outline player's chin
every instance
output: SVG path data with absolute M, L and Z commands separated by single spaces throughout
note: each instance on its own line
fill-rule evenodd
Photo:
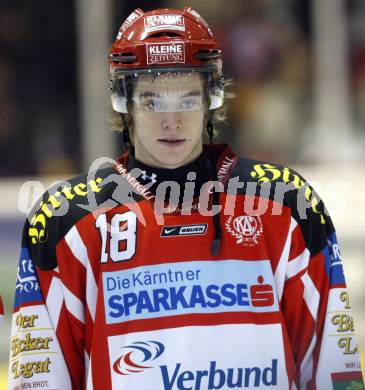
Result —
M 166 152 L 159 156 L 159 160 L 161 161 L 161 165 L 168 169 L 174 169 L 179 167 L 185 164 L 186 156 L 187 158 L 186 153 L 183 152 L 185 151 L 179 151 L 176 149 L 174 149 L 167 152 Z

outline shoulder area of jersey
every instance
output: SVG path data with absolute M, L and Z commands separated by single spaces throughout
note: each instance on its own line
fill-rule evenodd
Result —
M 288 166 L 279 163 L 240 157 L 238 160 L 232 175 L 238 175 L 246 181 L 249 181 L 257 183 L 261 185 L 268 183 L 274 184 L 279 182 L 283 182 L 287 184 L 292 184 L 294 189 L 300 189 L 302 186 L 309 185 L 302 175 L 292 168 Z
M 110 166 L 75 177 L 69 180 L 57 183 L 44 193 L 42 197 L 37 201 L 28 215 L 23 232 L 23 245 L 27 246 L 33 254 L 50 250 L 45 248 L 54 248 L 58 241 L 66 234 L 69 229 L 81 219 L 89 214 L 101 209 L 108 208 L 112 208 L 124 203 L 135 202 L 132 189 L 127 181 L 116 171 L 114 167 Z
M 275 202 L 289 207 L 292 211 L 292 216 L 301 223 L 307 220 L 324 225 L 328 218 L 328 213 L 321 199 L 309 182 L 299 173 L 295 170 L 287 166 L 275 163 L 249 159 L 240 157 L 231 173 L 230 178 L 238 177 L 240 181 L 245 183 L 242 193 L 270 199 Z

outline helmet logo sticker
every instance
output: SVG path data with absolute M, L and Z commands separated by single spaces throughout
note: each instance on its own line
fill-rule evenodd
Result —
M 179 43 L 177 42 L 175 43 L 155 43 L 146 45 L 147 55 L 147 64 L 156 64 L 179 63 L 185 63 L 185 44 L 182 42 Z
M 136 20 L 143 16 L 144 13 L 139 9 L 136 9 L 136 10 L 132 12 L 124 22 L 121 27 L 119 31 L 117 36 L 117 40 L 119 40 L 126 29 Z
M 192 9 L 190 9 L 189 12 L 191 14 L 200 22 L 205 26 L 210 34 L 210 35 L 214 35 L 213 34 L 208 24 L 202 16 L 196 11 Z
M 185 31 L 185 24 L 183 15 L 173 14 L 162 14 L 160 15 L 156 15 L 148 16 L 144 19 L 144 23 L 146 32 L 153 32 L 163 30 L 174 30 Z

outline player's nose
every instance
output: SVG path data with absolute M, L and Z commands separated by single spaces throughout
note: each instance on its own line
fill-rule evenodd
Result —
M 162 120 L 162 127 L 164 130 L 171 131 L 177 131 L 181 129 L 182 127 L 182 122 L 180 113 L 176 112 L 166 112 L 163 117 Z

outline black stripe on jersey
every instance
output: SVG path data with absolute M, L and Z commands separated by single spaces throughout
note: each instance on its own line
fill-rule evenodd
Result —
M 287 167 L 281 165 L 268 163 L 262 161 L 240 158 L 232 171 L 229 179 L 225 187 L 226 192 L 230 192 L 229 188 L 229 184 L 233 177 L 242 184 L 242 188 L 238 188 L 237 194 L 256 196 L 275 201 L 285 206 L 290 208 L 292 217 L 297 221 L 300 226 L 307 246 L 312 255 L 315 255 L 326 247 L 328 235 L 335 231 L 330 217 L 322 201 L 319 196 L 303 177 L 295 171 Z

